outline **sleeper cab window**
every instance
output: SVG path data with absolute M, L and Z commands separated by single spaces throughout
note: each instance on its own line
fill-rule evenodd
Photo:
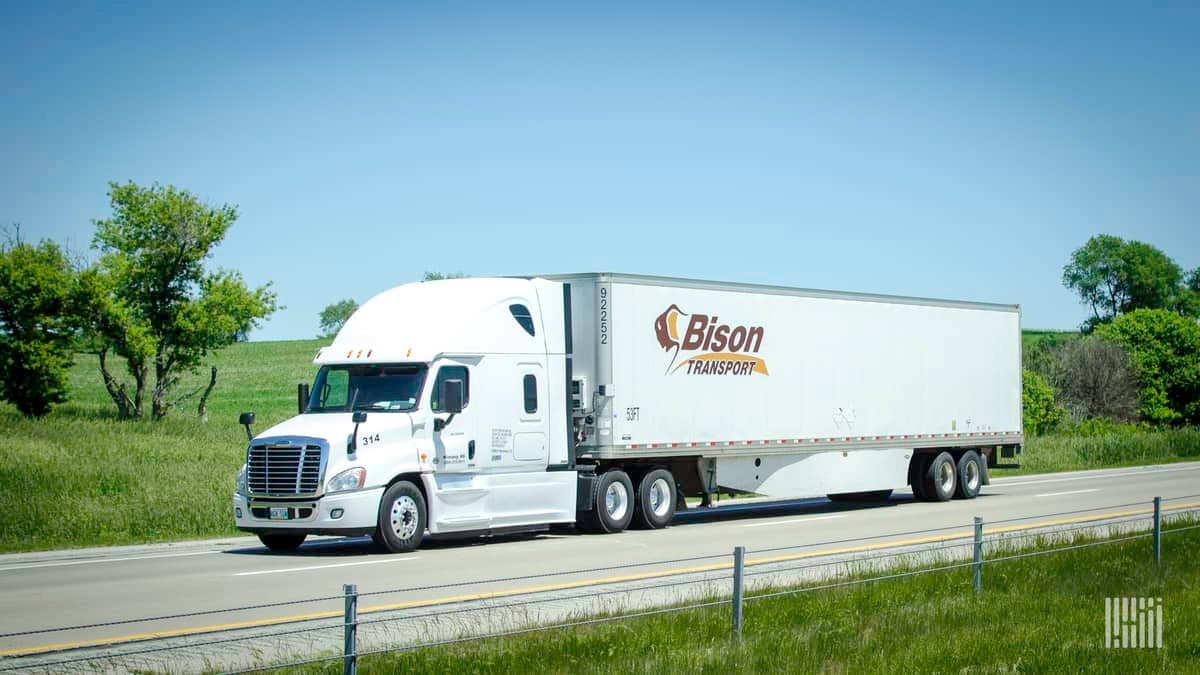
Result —
M 470 393 L 468 370 L 465 366 L 442 366 L 438 371 L 434 384 L 430 400 L 431 410 L 435 412 L 440 411 L 440 400 L 442 384 L 445 380 L 458 379 L 463 382 L 463 405 L 465 409 L 469 401 L 469 391 Z
M 527 306 L 520 304 L 513 304 L 509 306 L 510 312 L 515 320 L 521 327 L 526 332 L 531 336 L 535 336 L 535 329 L 531 314 Z
M 537 412 L 537 389 L 536 376 L 532 374 L 528 374 L 524 376 L 523 384 L 524 396 L 524 409 L 527 414 L 532 414 Z

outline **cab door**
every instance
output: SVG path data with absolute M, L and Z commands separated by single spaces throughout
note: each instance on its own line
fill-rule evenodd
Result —
M 432 436 L 435 450 L 435 471 L 439 473 L 460 473 L 474 471 L 477 462 L 479 406 L 472 407 L 470 401 L 472 368 L 467 363 L 447 361 L 438 366 L 429 396 L 430 409 L 441 422 L 436 422 Z M 439 412 L 442 381 L 457 379 L 463 381 L 464 401 L 463 411 L 452 416 Z

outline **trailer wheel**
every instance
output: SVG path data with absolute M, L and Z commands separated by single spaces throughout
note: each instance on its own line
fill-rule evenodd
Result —
M 977 452 L 971 450 L 964 453 L 957 462 L 957 484 L 956 497 L 963 499 L 973 499 L 979 494 L 982 484 L 983 470 L 981 458 Z
M 634 525 L 643 529 L 658 529 L 666 527 L 672 519 L 675 511 L 676 491 L 674 478 L 670 471 L 663 469 L 656 469 L 645 474 L 639 482 L 634 513 Z
M 947 501 L 953 497 L 957 488 L 957 468 L 952 455 L 948 452 L 942 452 L 933 458 L 923 476 L 925 499 L 929 501 Z
M 397 481 L 386 490 L 381 501 L 377 529 L 374 537 L 375 541 L 389 552 L 398 553 L 415 550 L 421 542 L 426 528 L 427 514 L 425 499 L 419 488 L 409 481 Z
M 277 552 L 288 552 L 296 550 L 306 539 L 306 534 L 261 534 L 257 537 L 269 550 Z
M 598 533 L 614 533 L 622 531 L 627 528 L 634 514 L 634 494 L 632 484 L 627 474 L 619 469 L 611 469 L 598 478 L 593 509 L 582 513 L 582 524 L 587 531 Z

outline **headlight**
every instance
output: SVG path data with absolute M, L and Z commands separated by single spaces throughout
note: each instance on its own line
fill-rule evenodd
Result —
M 244 464 L 236 476 L 235 491 L 236 493 L 244 496 L 248 494 L 247 477 L 247 468 Z
M 330 493 L 360 489 L 365 483 L 366 469 L 357 467 L 341 472 L 329 481 L 326 492 Z

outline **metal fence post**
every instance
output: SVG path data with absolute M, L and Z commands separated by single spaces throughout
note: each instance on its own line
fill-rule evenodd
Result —
M 734 567 L 732 604 L 733 620 L 733 632 L 736 637 L 741 637 L 743 619 L 742 618 L 743 586 L 744 558 L 745 549 L 742 545 L 734 548 Z
M 982 586 L 982 554 L 983 518 L 976 516 L 974 519 L 974 553 L 973 576 L 974 589 L 977 594 L 981 592 Z
M 1160 562 L 1161 556 L 1161 497 L 1157 495 L 1154 499 L 1153 532 L 1153 558 L 1156 565 Z
M 356 639 L 357 617 L 357 592 L 355 584 L 344 584 L 345 602 L 344 627 L 344 675 L 356 675 L 357 669 L 357 650 Z

